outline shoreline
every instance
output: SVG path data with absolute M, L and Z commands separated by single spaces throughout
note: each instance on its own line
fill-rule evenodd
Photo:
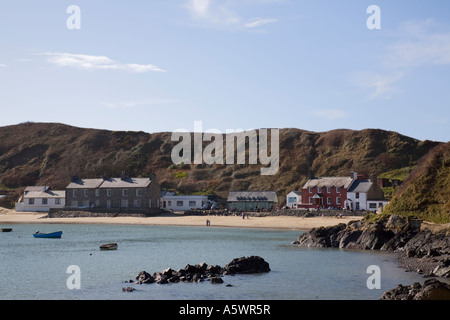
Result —
M 23 224 L 105 224 L 163 226 L 206 226 L 206 221 L 210 220 L 210 227 L 248 228 L 271 229 L 298 230 L 306 231 L 318 227 L 324 227 L 333 226 L 342 223 L 346 224 L 351 221 L 363 219 L 359 217 L 352 216 L 339 218 L 333 217 L 309 217 L 279 216 L 257 217 L 251 217 L 243 219 L 241 216 L 185 216 L 181 214 L 171 213 L 167 213 L 152 217 L 81 217 L 59 218 L 43 218 L 48 214 L 44 213 L 20 213 L 13 210 L 1 209 L 0 214 L 0 225 Z

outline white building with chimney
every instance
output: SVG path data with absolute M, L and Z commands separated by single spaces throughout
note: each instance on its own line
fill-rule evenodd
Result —
M 65 190 L 52 190 L 47 186 L 29 186 L 24 190 L 24 194 L 20 197 L 19 201 L 15 205 L 15 210 L 18 212 L 48 212 L 52 208 L 63 208 L 65 205 Z

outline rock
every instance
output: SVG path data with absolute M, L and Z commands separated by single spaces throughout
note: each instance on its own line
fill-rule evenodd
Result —
M 144 284 L 149 284 L 154 282 L 154 278 L 148 273 L 145 271 L 141 271 L 136 277 L 136 284 L 141 284 L 146 283 Z
M 122 290 L 124 292 L 130 292 L 135 291 L 135 288 L 129 287 L 123 287 Z
M 222 278 L 219 276 L 216 276 L 209 278 L 211 283 L 214 284 L 220 284 L 224 282 Z
M 243 257 L 234 259 L 228 264 L 224 267 L 224 274 L 241 274 L 262 273 L 269 272 L 270 270 L 269 264 L 262 258 L 258 256 L 251 256 L 249 257 Z
M 424 282 L 423 286 L 418 283 L 414 283 L 413 285 L 409 286 L 398 285 L 397 288 L 390 290 L 386 292 L 382 295 L 381 300 L 450 300 L 450 285 L 443 283 L 436 279 L 429 279 Z
M 207 275 L 211 276 L 212 275 L 218 275 L 223 273 L 222 267 L 221 267 L 217 265 L 209 265 L 208 267 L 207 265 L 206 271 Z

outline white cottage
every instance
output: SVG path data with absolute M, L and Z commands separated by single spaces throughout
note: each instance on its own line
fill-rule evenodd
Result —
M 384 198 L 384 194 L 382 190 L 378 184 L 376 177 L 372 176 L 371 179 L 359 179 L 354 181 L 349 189 L 347 193 L 347 199 L 345 202 L 345 207 L 354 210 L 363 210 L 376 211 L 379 209 L 381 209 L 390 202 Z
M 286 205 L 290 208 L 296 209 L 302 202 L 302 192 L 300 191 L 293 191 L 286 195 Z
M 201 209 L 210 204 L 216 203 L 207 195 L 176 195 L 172 192 L 163 191 L 161 195 L 161 208 L 166 210 L 179 211 L 187 211 L 193 209 Z
M 52 208 L 63 208 L 65 205 L 65 191 L 61 190 L 52 190 L 47 186 L 30 186 L 25 189 L 24 194 L 15 205 L 15 210 L 19 212 L 48 212 Z

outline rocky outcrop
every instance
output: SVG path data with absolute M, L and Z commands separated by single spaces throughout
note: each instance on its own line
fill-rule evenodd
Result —
M 417 271 L 427 276 L 450 277 L 450 232 L 447 228 L 439 231 L 432 231 L 421 227 L 421 221 L 413 218 L 396 215 L 381 215 L 372 220 L 367 217 L 361 220 L 349 222 L 347 225 L 341 224 L 335 226 L 315 228 L 301 235 L 292 243 L 305 247 L 327 247 L 368 250 L 385 250 L 399 253 L 400 265 L 408 271 Z
M 408 286 L 398 285 L 397 288 L 390 290 L 385 292 L 381 298 L 381 300 L 450 300 L 450 285 L 439 281 L 435 279 L 429 279 L 424 282 L 423 286 L 418 283 Z
M 151 275 L 145 271 L 141 271 L 136 277 L 136 284 L 152 284 L 150 283 L 165 284 L 183 282 L 201 282 L 207 280 L 214 284 L 219 284 L 224 282 L 222 278 L 223 275 L 246 274 L 269 272 L 270 270 L 269 264 L 262 258 L 258 256 L 235 258 L 223 268 L 217 265 L 208 265 L 203 262 L 201 264 L 193 265 L 188 264 L 184 269 L 175 270 L 168 268 L 160 272 L 155 272 Z
M 228 264 L 224 267 L 224 274 L 228 275 L 239 274 L 262 273 L 271 271 L 268 263 L 262 258 L 258 256 L 251 256 L 249 257 L 243 257 L 234 259 Z

